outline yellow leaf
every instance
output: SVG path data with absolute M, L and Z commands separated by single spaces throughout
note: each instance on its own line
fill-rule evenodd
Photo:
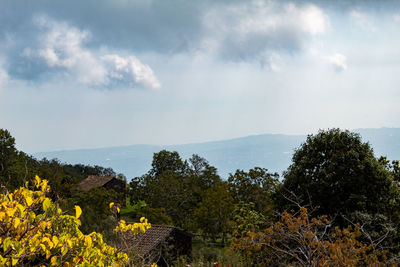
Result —
M 50 258 L 51 254 L 51 251 L 50 250 L 46 250 L 46 259 Z
M 36 175 L 35 178 L 35 186 L 38 188 L 41 182 L 41 181 L 40 177 Z
M 120 208 L 117 207 L 117 212 L 120 213 Z
M 53 247 L 53 243 L 48 237 L 44 237 L 42 240 L 42 242 L 47 242 L 48 245 L 51 250 Z
M 17 228 L 20 223 L 20 219 L 19 218 L 15 218 L 13 224 L 14 228 Z
M 46 198 L 43 202 L 43 210 L 46 211 L 47 211 L 51 204 L 51 200 L 48 198 Z
M 16 204 L 18 205 L 16 206 L 20 213 L 20 217 L 24 217 L 25 213 L 25 207 L 20 204 Z
M 76 205 L 75 206 L 76 213 L 75 217 L 78 219 L 82 213 L 82 211 L 80 207 Z
M 16 212 L 16 208 L 14 208 L 6 210 L 6 212 L 9 217 L 13 217 L 15 212 Z
M 57 246 L 58 242 L 59 242 L 57 236 L 53 236 L 52 239 L 52 240 L 54 244 L 54 246 Z
M 64 247 L 61 247 L 61 252 L 63 257 L 67 252 L 68 250 L 68 248 Z
M 4 239 L 2 244 L 3 248 L 3 251 L 6 252 L 10 244 L 11 240 L 11 239 L 12 238 L 8 237 Z
M 73 258 L 73 262 L 76 264 L 79 263 L 80 260 L 79 257 L 78 258 L 77 256 Z
M 42 182 L 41 189 L 44 193 L 47 189 L 47 185 L 48 181 L 47 180 L 43 180 Z
M 92 244 L 92 240 L 90 236 L 85 236 L 85 243 L 88 244 L 86 245 L 90 247 Z
M 56 255 L 55 257 L 54 255 L 51 259 L 51 263 L 52 265 L 56 265 L 57 259 Z
M 14 258 L 12 258 L 12 266 L 14 266 L 18 263 L 18 259 Z
M 114 202 L 111 202 L 109 205 L 110 210 L 114 205 Z

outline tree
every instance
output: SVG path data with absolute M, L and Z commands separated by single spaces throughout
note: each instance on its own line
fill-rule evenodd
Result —
M 153 157 L 152 168 L 148 173 L 140 177 L 133 178 L 129 185 L 129 193 L 132 204 L 143 199 L 155 211 L 165 210 L 165 214 L 173 220 L 175 226 L 181 227 L 186 230 L 195 230 L 195 224 L 193 220 L 193 213 L 196 208 L 198 203 L 202 201 L 202 196 L 206 190 L 213 188 L 220 184 L 221 180 L 217 173 L 216 168 L 210 165 L 204 158 L 194 155 L 189 159 L 190 164 L 182 160 L 178 153 L 163 150 L 158 153 L 155 153 Z M 147 211 L 153 211 L 148 208 Z
M 149 174 L 155 178 L 155 179 L 164 172 L 167 171 L 182 173 L 184 173 L 187 169 L 187 162 L 184 162 L 176 151 L 171 152 L 166 150 L 163 150 L 153 155 L 152 168 L 149 172 Z
M 278 182 L 278 174 L 276 173 L 273 174 L 268 172 L 268 169 L 256 167 L 246 172 L 242 170 L 237 170 L 233 176 L 231 173 L 228 179 L 229 186 L 229 190 L 235 200 L 236 203 L 254 203 L 255 207 L 254 208 L 255 211 L 262 213 L 266 215 L 270 214 L 273 207 L 273 203 L 271 199 L 271 195 L 275 192 Z
M 0 182 L 3 186 L 10 183 L 14 184 L 11 178 L 10 168 L 14 163 L 16 159 L 17 153 L 17 151 L 15 147 L 15 140 L 11 135 L 9 131 L 0 128 Z
M 309 135 L 306 141 L 295 152 L 293 156 L 293 162 L 284 174 L 283 186 L 278 195 L 284 195 L 290 193 L 301 197 L 305 201 L 319 207 L 317 213 L 332 216 L 336 214 L 348 215 L 356 211 L 360 211 L 373 214 L 384 213 L 388 210 L 390 190 L 392 182 L 385 173 L 383 167 L 374 156 L 373 152 L 368 143 L 363 143 L 358 134 L 338 129 L 332 129 L 327 131 L 321 131 L 316 135 Z M 289 204 L 284 198 L 280 197 L 281 203 Z
M 194 217 L 199 229 L 204 233 L 215 239 L 216 236 L 222 235 L 222 244 L 224 244 L 226 235 L 231 231 L 231 226 L 232 214 L 234 207 L 233 203 L 233 199 L 229 192 L 226 184 L 223 183 L 218 186 L 214 188 L 211 188 L 205 191 L 201 201 L 198 206 L 194 212 Z
M 201 157 L 194 153 L 189 160 L 190 165 L 189 166 L 189 175 L 193 185 L 198 187 L 201 192 L 215 186 L 221 182 L 221 178 L 217 173 L 217 169 L 209 164 L 209 163 L 206 159 Z

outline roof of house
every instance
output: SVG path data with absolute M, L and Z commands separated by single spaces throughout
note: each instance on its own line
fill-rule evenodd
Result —
M 145 234 L 140 234 L 135 237 L 134 240 L 135 245 L 140 248 L 140 252 L 144 255 L 146 254 L 155 248 L 168 237 L 175 228 L 173 226 L 159 225 L 152 225 L 150 229 L 146 230 Z
M 176 228 L 172 226 L 164 225 L 154 225 L 152 224 L 150 229 L 147 229 L 145 233 L 136 235 L 135 237 L 129 238 L 131 243 L 135 248 L 139 249 L 139 253 L 142 255 L 146 255 L 154 249 L 161 243 L 166 240 L 167 237 L 170 236 L 173 231 L 177 231 L 181 233 L 190 236 L 192 235 Z
M 100 176 L 90 175 L 79 184 L 82 191 L 87 191 L 94 188 L 100 187 L 104 185 L 110 181 L 115 177 L 112 176 Z

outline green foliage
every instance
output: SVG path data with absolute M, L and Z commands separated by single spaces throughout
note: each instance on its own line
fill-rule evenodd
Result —
M 234 217 L 234 222 L 235 222 L 233 235 L 236 237 L 240 237 L 245 236 L 249 232 L 256 232 L 266 227 L 268 221 L 266 217 L 262 214 L 254 210 L 254 203 L 250 202 L 250 203 L 241 202 L 235 206 L 234 213 L 233 211 Z
M 221 181 L 216 169 L 198 155 L 194 155 L 185 162 L 178 153 L 164 150 L 154 154 L 151 170 L 143 176 L 134 178 L 129 184 L 128 193 L 130 198 L 126 206 L 122 208 L 121 216 L 128 221 L 136 221 L 143 217 L 149 218 L 152 223 L 174 225 L 185 230 L 202 233 L 214 241 L 222 237 L 222 244 L 232 236 L 238 241 L 239 251 L 245 245 L 254 250 L 251 264 L 264 261 L 263 246 L 270 241 L 262 239 L 271 233 L 264 234 L 269 225 L 288 226 L 300 221 L 309 230 L 314 226 L 293 215 L 286 213 L 289 224 L 277 224 L 270 215 L 277 210 L 283 211 L 292 205 L 295 197 L 295 205 L 308 204 L 319 208 L 314 212 L 317 216 L 325 214 L 335 218 L 331 225 L 343 228 L 359 222 L 363 225 L 358 231 L 363 234 L 338 245 L 345 244 L 347 251 L 352 251 L 351 242 L 361 242 L 371 244 L 378 240 L 380 245 L 389 247 L 400 242 L 400 174 L 399 160 L 390 162 L 385 158 L 376 159 L 368 143 L 363 143 L 358 134 L 334 129 L 308 136 L 307 141 L 293 154 L 293 163 L 284 174 L 284 181 L 280 184 L 277 173 L 269 173 L 267 169 L 256 167 L 248 171 L 238 170 L 229 176 L 228 182 Z M 0 129 L 0 184 L 10 190 L 14 190 L 33 178 L 35 173 L 48 178 L 48 183 L 54 189 L 46 195 L 68 213 L 75 213 L 75 206 L 81 206 L 83 211 L 81 228 L 84 233 L 101 232 L 110 239 L 113 220 L 109 212 L 109 202 L 117 202 L 122 197 L 111 190 L 99 188 L 84 192 L 78 190 L 79 183 L 89 175 L 117 176 L 113 169 L 96 166 L 62 164 L 57 160 L 37 160 L 16 149 L 14 139 L 7 130 Z M 196 254 L 193 266 L 200 266 L 215 261 L 236 264 L 249 265 L 249 262 L 243 263 L 235 255 L 231 258 L 217 249 L 204 247 Z M 284 236 L 288 231 L 282 231 L 278 228 L 273 231 Z M 391 255 L 398 253 L 398 248 L 390 250 Z M 118 174 L 118 179 L 126 180 L 125 176 Z M 263 244 L 257 244 L 257 238 L 261 238 Z M 175 264 L 184 264 L 183 259 Z M 324 254 L 327 258 L 332 255 Z
M 143 217 L 147 218 L 154 224 L 169 225 L 173 225 L 173 221 L 169 216 L 165 214 L 165 208 L 153 208 L 149 206 L 143 201 L 139 201 L 132 204 L 128 198 L 126 207 L 122 208 L 121 213 L 121 217 L 126 218 L 130 221 L 136 221 Z
M 229 190 L 233 197 L 236 203 L 254 203 L 254 210 L 265 215 L 269 215 L 271 212 L 273 207 L 273 203 L 271 199 L 271 195 L 275 192 L 278 184 L 278 173 L 269 173 L 267 169 L 263 168 L 256 167 L 246 172 L 242 170 L 237 170 L 233 175 L 231 174 L 228 179 L 229 185 Z
M 163 150 L 157 153 L 154 153 L 152 164 L 152 168 L 149 172 L 149 174 L 156 178 L 163 173 L 163 172 L 168 171 L 175 173 L 184 173 L 187 169 L 187 163 L 182 161 L 181 157 L 179 155 L 176 151 L 172 152 L 165 150 Z
M 316 136 L 310 135 L 302 146 L 294 152 L 292 164 L 284 175 L 283 189 L 278 193 L 287 195 L 289 191 L 295 195 L 301 197 L 305 201 L 319 207 L 317 213 L 322 214 L 333 215 L 340 213 L 345 215 L 357 211 L 372 213 L 383 213 L 387 208 L 391 182 L 385 174 L 368 143 L 363 143 L 359 135 L 351 132 L 333 129 L 326 131 L 320 131 Z
M 227 184 L 222 183 L 214 188 L 207 189 L 204 193 L 203 198 L 194 212 L 194 218 L 196 222 L 199 229 L 205 234 L 209 235 L 213 237 L 220 235 L 222 235 L 223 239 L 225 238 L 226 234 L 230 232 L 232 228 L 232 223 L 231 219 L 234 206 L 233 205 L 233 199 L 228 190 Z M 225 240 L 222 240 L 223 244 Z
M 211 266 L 215 266 L 216 262 L 220 263 L 220 266 L 240 266 L 238 267 L 247 266 L 251 266 L 251 263 L 245 262 L 243 258 L 239 253 L 235 253 L 229 250 L 229 247 L 222 247 L 219 245 L 211 244 L 202 240 L 194 238 L 193 243 L 192 258 L 190 262 L 190 266 L 195 267 Z M 188 262 L 189 261 L 178 261 L 172 266 L 182 267 L 186 267 Z
M 217 186 L 221 181 L 216 171 L 215 167 L 209 165 L 206 160 L 196 155 L 189 159 L 190 165 L 185 161 L 182 160 L 177 152 L 170 152 L 164 150 L 154 154 L 152 168 L 147 174 L 140 177 L 133 178 L 129 186 L 129 195 L 132 202 L 143 200 L 150 206 L 142 210 L 142 212 L 147 211 L 146 216 L 157 221 L 172 218 L 174 225 L 187 230 L 195 230 L 196 224 L 193 218 L 193 213 L 199 202 L 201 202 L 203 193 L 208 189 Z M 165 213 L 166 217 L 160 215 Z
M 76 193 L 70 198 L 59 201 L 61 206 L 65 210 L 72 210 L 75 205 L 77 205 L 81 207 L 83 211 L 82 220 L 82 224 L 81 229 L 83 233 L 89 233 L 94 231 L 103 233 L 105 237 L 109 237 L 112 233 L 111 231 L 114 220 L 110 213 L 109 207 L 109 203 L 113 202 L 120 199 L 120 195 L 112 190 L 108 190 L 104 188 L 100 187 L 101 188 L 95 188 L 88 191 L 80 191 Z
M 15 140 L 7 130 L 0 129 L 0 184 L 7 185 L 11 187 L 16 188 L 19 181 L 12 178 L 12 173 L 11 168 L 15 163 L 17 159 L 18 153 L 15 147 Z

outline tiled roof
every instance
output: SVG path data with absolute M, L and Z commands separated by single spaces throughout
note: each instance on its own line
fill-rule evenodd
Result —
M 160 245 L 164 242 L 169 240 L 170 237 L 175 239 L 177 234 L 180 236 L 178 240 L 182 240 L 182 236 L 190 236 L 189 246 L 191 251 L 191 241 L 192 235 L 189 233 L 180 230 L 172 226 L 164 225 L 151 225 L 151 228 L 146 230 L 146 232 L 138 235 L 134 236 L 129 231 L 123 232 L 118 233 L 119 238 L 118 239 L 119 241 L 115 244 L 117 248 L 128 254 L 131 260 L 138 259 L 142 262 L 142 266 L 150 266 L 152 262 L 156 262 L 159 260 L 162 253 L 163 249 Z M 174 246 L 179 245 L 180 247 L 180 243 L 174 244 Z
M 89 176 L 84 180 L 80 183 L 80 189 L 84 191 L 87 191 L 91 189 L 103 186 L 105 184 L 114 178 L 113 176 L 96 176 L 92 175 L 90 176 Z
M 137 248 L 140 248 L 140 254 L 145 255 L 155 248 L 167 238 L 175 228 L 173 226 L 161 225 L 152 225 L 150 229 L 147 230 L 144 234 L 140 234 L 136 236 L 133 240 L 133 242 Z

